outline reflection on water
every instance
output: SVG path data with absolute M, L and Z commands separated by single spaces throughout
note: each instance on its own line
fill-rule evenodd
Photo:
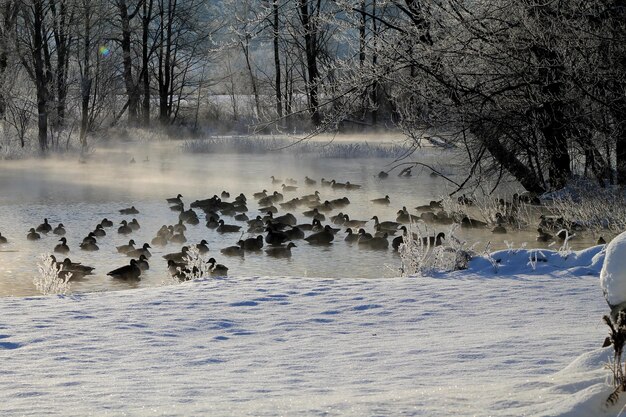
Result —
M 168 244 L 165 248 L 153 247 L 149 271 L 144 272 L 141 282 L 134 284 L 116 281 L 106 276 L 106 272 L 128 263 L 128 258 L 117 253 L 115 247 L 127 243 L 131 237 L 140 245 L 151 240 L 161 225 L 177 223 L 177 214 L 168 208 L 165 198 L 182 194 L 186 203 L 220 194 L 225 189 L 233 198 L 241 192 L 248 196 L 249 217 L 253 218 L 258 213 L 258 205 L 252 199 L 252 192 L 280 190 L 280 185 L 271 185 L 270 176 L 298 179 L 300 188 L 294 193 L 285 193 L 285 200 L 319 190 L 323 201 L 347 196 L 352 204 L 341 210 L 354 219 L 370 219 L 375 213 L 382 220 L 395 220 L 397 210 L 404 206 L 411 208 L 437 198 L 450 191 L 443 179 L 416 172 L 408 179 L 392 175 L 382 182 L 375 175 L 391 161 L 379 159 L 324 159 L 283 155 L 182 155 L 172 143 L 132 147 L 128 150 L 100 149 L 84 164 L 74 159 L 60 160 L 4 161 L 0 167 L 0 233 L 9 239 L 10 244 L 0 247 L 0 296 L 36 294 L 32 280 L 40 254 L 52 252 L 59 237 L 50 234 L 35 242 L 26 241 L 27 231 L 47 218 L 53 226 L 63 223 L 66 227 L 71 260 L 96 267 L 95 274 L 72 284 L 72 291 L 101 291 L 160 285 L 169 279 L 163 254 L 180 250 L 180 245 Z M 399 257 L 394 252 L 361 249 L 343 242 L 344 233 L 340 231 L 332 247 L 314 247 L 298 240 L 291 259 L 268 258 L 263 252 L 246 254 L 244 259 L 221 256 L 219 249 L 236 244 L 241 234 L 219 234 L 205 227 L 204 214 L 198 210 L 200 225 L 187 227 L 188 243 L 198 243 L 202 238 L 207 240 L 213 257 L 230 268 L 229 274 L 240 276 L 275 275 L 334 277 L 374 277 L 398 275 Z M 527 241 L 536 246 L 534 231 L 497 236 L 486 231 L 472 231 L 471 239 L 491 243 L 492 249 L 505 247 L 504 239 L 517 245 Z M 115 227 L 107 229 L 107 236 L 98 239 L 99 252 L 83 252 L 77 245 L 105 217 L 114 221 Z M 423 161 L 441 166 L 448 175 L 457 169 L 449 163 L 450 158 L 443 150 L 424 150 Z M 364 185 L 361 190 L 335 190 L 318 184 L 321 177 Z M 117 223 L 134 217 L 140 222 L 141 229 L 128 236 L 117 234 Z M 122 217 L 118 210 L 132 205 L 140 209 L 140 215 Z M 369 200 L 389 195 L 392 203 L 389 207 L 374 206 Z M 303 186 L 304 175 L 318 180 L 317 186 Z M 300 224 L 311 221 L 298 211 L 294 212 Z M 579 240 L 572 245 L 589 246 L 589 241 Z M 237 223 L 233 218 L 225 217 L 226 223 Z M 368 222 L 368 229 L 372 232 L 373 222 Z M 132 157 L 137 163 L 128 163 Z

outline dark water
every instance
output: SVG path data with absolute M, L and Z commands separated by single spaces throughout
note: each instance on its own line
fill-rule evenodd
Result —
M 319 190 L 323 201 L 347 196 L 352 204 L 341 210 L 354 219 L 370 219 L 375 213 L 381 220 L 395 220 L 397 210 L 403 206 L 410 208 L 427 203 L 451 190 L 443 179 L 414 170 L 412 178 L 399 178 L 394 174 L 382 182 L 375 175 L 391 161 L 384 159 L 326 159 L 285 155 L 182 155 L 175 144 L 160 143 L 155 145 L 128 146 L 126 150 L 100 149 L 84 164 L 75 158 L 1 162 L 0 168 L 0 231 L 11 243 L 0 247 L 0 296 L 37 294 L 33 281 L 41 255 L 52 251 L 59 238 L 51 233 L 37 242 L 26 241 L 27 229 L 38 226 L 46 217 L 55 226 L 61 222 L 66 226 L 71 260 L 96 267 L 94 274 L 72 284 L 72 292 L 101 291 L 161 285 L 170 281 L 162 254 L 179 251 L 181 246 L 176 244 L 153 248 L 150 268 L 138 283 L 119 282 L 105 275 L 108 271 L 128 263 L 129 258 L 116 252 L 115 246 L 126 244 L 131 237 L 140 245 L 152 239 L 162 224 L 176 224 L 178 214 L 170 210 L 164 199 L 182 193 L 187 204 L 197 199 L 208 198 L 225 190 L 231 192 L 231 200 L 241 192 L 248 196 L 249 218 L 260 214 L 251 194 L 265 189 L 281 191 L 279 185 L 272 185 L 270 175 L 284 179 L 290 177 L 296 179 L 300 188 L 295 192 L 285 193 L 285 200 Z M 204 213 L 197 209 L 200 221 L 198 226 L 187 226 L 187 245 L 207 239 L 213 257 L 230 268 L 229 275 L 245 276 L 274 275 L 334 277 L 364 277 L 397 276 L 400 259 L 392 250 L 380 251 L 363 249 L 343 243 L 344 233 L 340 232 L 331 247 L 316 247 L 298 240 L 291 259 L 277 259 L 266 256 L 264 252 L 247 254 L 244 259 L 222 256 L 218 249 L 236 244 L 241 234 L 219 234 L 205 227 Z M 462 236 L 480 241 L 483 248 L 490 240 L 492 248 L 505 247 L 505 239 L 518 245 L 522 242 L 534 242 L 535 231 L 496 236 L 485 231 L 460 232 Z M 98 240 L 99 252 L 84 252 L 77 245 L 105 217 L 114 221 L 115 227 L 107 229 L 107 236 Z M 458 169 L 445 151 L 425 149 L 420 160 L 439 165 L 450 174 Z M 321 177 L 363 185 L 361 190 L 335 190 L 318 184 Z M 142 228 L 128 236 L 119 235 L 116 228 L 121 220 L 137 219 Z M 387 207 L 373 205 L 369 200 L 390 195 L 391 205 Z M 118 209 L 135 205 L 141 213 L 133 216 L 120 215 Z M 317 186 L 307 187 L 302 183 L 305 175 L 318 180 Z M 310 222 L 300 211 L 295 211 L 299 223 Z M 233 218 L 223 217 L 227 223 L 238 224 Z M 369 222 L 367 229 L 372 232 L 374 222 Z M 131 156 L 137 161 L 129 164 Z

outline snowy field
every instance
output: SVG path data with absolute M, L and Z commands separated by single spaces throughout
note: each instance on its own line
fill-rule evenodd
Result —
M 431 277 L 368 279 L 330 279 L 269 277 L 210 279 L 157 288 L 64 296 L 0 299 L 0 412 L 1 416 L 90 415 L 330 416 L 335 415 L 364 416 L 523 416 L 617 416 L 625 401 L 609 409 L 601 405 L 611 391 L 608 370 L 602 368 L 613 352 L 599 348 L 608 332 L 600 317 L 609 312 L 598 281 L 603 254 L 600 246 L 572 254 L 565 260 L 553 252 L 497 252 L 493 256 L 500 264 L 497 274 L 489 260 L 473 260 L 470 270 Z M 534 271 L 528 259 L 538 259 Z

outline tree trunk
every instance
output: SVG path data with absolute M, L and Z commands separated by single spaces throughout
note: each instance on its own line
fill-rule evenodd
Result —
M 143 126 L 150 126 L 150 84 L 148 43 L 149 39 L 149 26 L 152 19 L 152 14 L 153 0 L 144 0 L 143 5 L 142 28 L 142 70 L 143 92 L 142 114 L 143 116 Z
M 279 50 L 279 17 L 278 0 L 273 0 L 273 21 L 272 25 L 273 29 L 273 48 L 274 58 L 275 80 L 275 86 L 276 108 L 278 118 L 283 118 L 283 111 L 281 87 L 281 68 Z
M 311 20 L 311 16 L 309 8 L 309 0 L 299 0 L 299 10 L 300 18 L 304 31 L 306 66 L 308 77 L 307 87 L 312 121 L 315 126 L 321 125 L 321 116 L 319 108 L 318 85 L 319 74 L 317 64 L 317 55 L 318 51 L 317 38 L 318 23 Z
M 128 98 L 128 121 L 131 126 L 136 126 L 138 123 L 138 115 L 140 95 L 138 86 L 133 77 L 132 71 L 131 40 L 131 31 L 130 22 L 136 12 L 131 14 L 128 13 L 128 7 L 125 0 L 118 0 L 118 5 L 120 16 L 122 31 L 122 37 L 121 42 L 123 66 L 123 75 Z

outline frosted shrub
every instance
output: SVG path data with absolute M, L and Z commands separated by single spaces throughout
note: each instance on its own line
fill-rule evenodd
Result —
M 37 265 L 39 274 L 34 277 L 34 283 L 36 287 L 43 295 L 56 294 L 67 294 L 70 290 L 70 285 L 69 281 L 72 275 L 70 272 L 66 272 L 60 275 L 59 273 L 62 269 L 62 265 L 57 265 L 49 254 L 44 254 L 40 256 L 40 261 Z
M 624 345 L 626 341 L 626 312 L 620 311 L 615 317 L 606 315 L 603 318 L 604 322 L 608 325 L 610 329 L 609 334 L 604 343 L 603 347 L 613 346 L 614 350 L 614 355 L 613 360 L 608 363 L 607 367 L 611 370 L 613 378 L 614 391 L 610 394 L 606 401 L 606 405 L 614 405 L 618 401 L 620 393 L 626 391 L 626 379 L 624 369 L 626 368 L 626 364 L 622 365 L 622 356 Z
M 467 247 L 467 242 L 459 240 L 454 234 L 459 225 L 453 225 L 447 232 L 446 237 L 441 246 L 434 246 L 430 244 L 430 239 L 424 237 L 429 236 L 426 228 L 423 233 L 418 226 L 411 225 L 408 229 L 408 233 L 404 237 L 404 242 L 398 249 L 401 260 L 400 272 L 404 276 L 412 276 L 416 275 L 421 276 L 431 274 L 438 271 L 442 272 L 466 269 L 469 261 L 474 254 L 472 247 Z
M 203 278 L 211 276 L 211 266 L 203 257 L 195 246 L 190 246 L 187 255 L 187 265 L 183 268 L 181 267 L 177 268 L 177 273 L 173 275 L 170 274 L 171 279 L 168 283 L 178 283 L 188 281 L 190 280 Z

